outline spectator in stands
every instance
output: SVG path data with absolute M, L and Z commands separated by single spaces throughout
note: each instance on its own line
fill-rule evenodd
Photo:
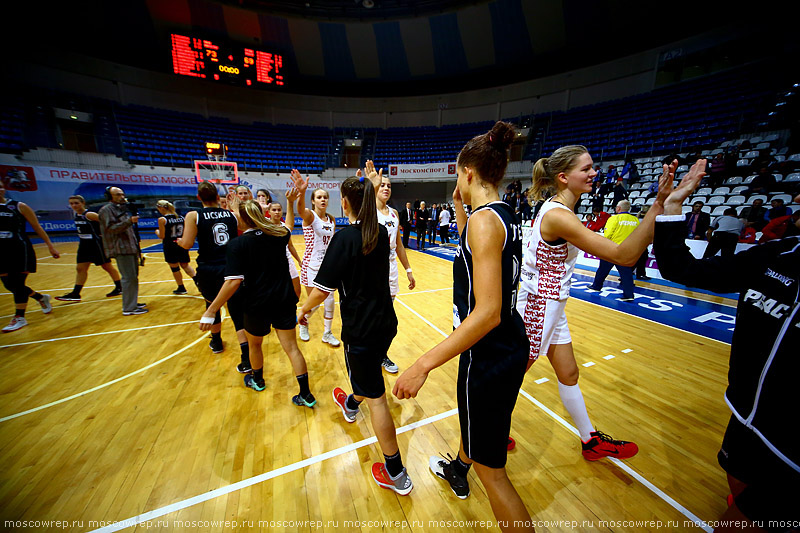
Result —
M 646 198 L 648 199 L 657 195 L 658 191 L 658 184 L 659 182 L 657 180 L 652 182 L 648 188 L 648 193 Z
M 721 186 L 727 176 L 727 167 L 723 153 L 716 154 L 712 160 L 710 166 L 709 181 L 709 185 L 714 188 Z
M 636 228 L 639 224 L 638 218 L 630 213 L 630 201 L 622 200 L 617 204 L 616 209 L 617 214 L 609 218 L 604 235 L 618 245 L 622 243 Z M 634 287 L 632 267 L 619 265 L 600 259 L 600 263 L 590 290 L 600 291 L 606 278 L 614 266 L 619 273 L 623 294 L 619 301 L 630 302 L 634 300 Z
M 589 228 L 590 224 L 594 221 L 594 217 L 593 213 L 588 213 L 584 216 L 584 220 L 583 225 Z
M 776 162 L 775 158 L 771 155 L 771 151 L 768 149 L 761 149 L 758 156 L 751 161 L 751 168 L 754 169 L 770 168 Z
M 623 200 L 628 200 L 628 193 L 625 187 L 623 178 L 618 178 L 615 186 L 613 190 L 613 198 L 611 208 L 613 210 L 615 210 L 617 205 Z
M 609 165 L 608 170 L 605 176 L 605 183 L 613 187 L 616 182 L 618 172 L 614 165 Z
M 600 208 L 595 208 L 593 207 L 592 211 L 593 219 L 591 223 L 586 226 L 591 230 L 597 232 L 604 229 L 610 216 L 607 212 L 605 212 Z
M 722 257 L 729 258 L 734 254 L 744 223 L 739 219 L 735 208 L 731 207 L 725 210 L 722 216 L 717 217 L 709 227 L 707 235 L 709 241 L 703 257 L 706 258 L 715 256 L 720 250 Z
M 777 218 L 787 216 L 792 214 L 793 210 L 789 207 L 785 205 L 784 200 L 779 198 L 776 198 L 771 201 L 772 208 L 767 211 L 764 217 L 767 222 L 769 222 Z
M 800 219 L 800 209 L 798 211 L 789 215 L 778 217 L 772 220 L 763 228 L 762 237 L 759 239 L 759 243 L 764 243 L 769 241 L 800 234 L 800 230 L 797 229 L 797 224 Z
M 685 214 L 685 218 L 687 226 L 687 238 L 697 240 L 705 240 L 707 231 L 710 225 L 710 215 L 702 211 L 704 204 L 702 201 L 697 201 L 693 203 L 691 212 Z
M 520 213 L 521 221 L 530 220 L 531 216 L 531 207 L 528 201 L 527 194 L 528 189 L 526 189 L 521 195 Z
M 773 190 L 777 183 L 772 173 L 768 170 L 766 166 L 762 166 L 753 180 L 748 186 L 746 193 L 749 196 L 753 194 L 769 194 L 769 192 Z
M 133 227 L 138 221 L 138 216 L 131 214 L 128 206 L 128 202 L 122 189 L 117 187 L 108 187 L 105 192 L 110 202 L 101 208 L 98 214 L 100 223 L 103 244 L 106 256 L 110 258 L 115 258 L 121 276 L 122 294 L 122 305 L 123 315 L 137 315 L 147 313 L 147 308 L 138 304 L 139 245 Z
M 767 210 L 763 205 L 763 200 L 760 198 L 755 198 L 751 206 L 745 207 L 740 214 L 740 218 L 745 219 L 745 226 L 754 228 L 755 231 L 761 231 L 767 222 L 765 218 Z

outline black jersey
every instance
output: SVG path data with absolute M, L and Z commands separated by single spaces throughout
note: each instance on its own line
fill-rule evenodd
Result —
M 14 242 L 24 242 L 28 240 L 25 229 L 26 221 L 24 217 L 19 211 L 19 202 L 15 200 L 9 200 L 4 204 L 0 204 L 0 239 L 7 243 Z
M 348 225 L 333 236 L 327 250 L 314 282 L 314 286 L 327 292 L 339 290 L 342 321 L 342 340 L 346 343 L 350 343 L 361 346 L 389 340 L 396 336 L 397 320 L 391 297 L 389 283 L 389 238 L 385 227 L 380 224 L 378 240 L 375 248 L 367 256 L 362 253 L 361 229 L 359 225 Z
M 36 259 L 32 245 L 27 235 L 25 226 L 26 222 L 25 218 L 19 211 L 19 201 L 9 200 L 5 203 L 0 205 L 0 274 L 16 272 L 36 272 Z
M 515 351 L 522 346 L 529 347 L 523 321 L 515 307 L 520 274 L 520 267 L 522 255 L 522 240 L 521 227 L 511 207 L 500 201 L 495 201 L 475 209 L 471 215 L 485 209 L 491 210 L 500 220 L 504 226 L 506 235 L 501 257 L 502 291 L 501 322 L 473 346 L 474 352 L 493 356 L 505 349 Z M 473 258 L 467 237 L 469 221 L 462 233 L 453 268 L 454 287 L 453 292 L 454 312 L 454 328 L 459 326 L 475 307 L 475 298 L 473 290 Z
M 177 215 L 168 214 L 164 216 L 165 220 L 165 226 L 164 235 L 162 242 L 165 247 L 173 243 L 183 235 L 184 227 L 184 218 Z
M 197 211 L 198 216 L 197 225 L 197 233 L 198 251 L 197 264 L 209 264 L 224 265 L 226 261 L 226 248 L 229 241 L 237 236 L 237 220 L 232 212 L 218 207 L 204 207 Z
M 282 236 L 269 235 L 260 230 L 248 230 L 227 247 L 227 259 L 225 271 L 225 278 L 242 278 L 245 290 L 242 296 L 244 300 L 244 309 L 246 313 L 264 314 L 270 306 L 287 302 L 293 307 L 298 301 L 289 272 L 286 251 L 291 235 L 288 231 Z
M 101 235 L 101 231 L 99 221 L 93 221 L 87 218 L 88 210 L 80 214 L 74 214 L 74 221 L 78 235 L 82 242 L 92 240 L 102 246 Z

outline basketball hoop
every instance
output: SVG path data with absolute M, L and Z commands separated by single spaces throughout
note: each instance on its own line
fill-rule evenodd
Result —
M 217 184 L 239 184 L 238 165 L 234 162 L 224 160 L 222 156 L 215 156 L 209 155 L 209 160 L 195 160 L 195 173 L 198 184 L 204 181 L 208 181 Z

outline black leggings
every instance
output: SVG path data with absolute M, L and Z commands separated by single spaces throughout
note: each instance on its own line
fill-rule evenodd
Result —
M 29 273 L 9 273 L 6 275 L 0 276 L 3 284 L 13 295 L 15 304 L 22 304 L 26 303 L 29 297 L 36 293 L 24 284 Z

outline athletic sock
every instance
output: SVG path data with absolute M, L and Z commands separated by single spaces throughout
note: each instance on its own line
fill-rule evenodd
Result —
M 465 478 L 467 475 L 471 466 L 471 464 L 466 463 L 461 460 L 459 455 L 451 464 L 458 475 Z
M 179 285 L 178 286 L 178 290 L 186 291 L 184 290 L 186 290 L 183 284 Z
M 399 449 L 394 455 L 390 456 L 384 455 L 386 468 L 389 474 L 393 478 L 395 478 L 401 474 L 403 470 L 403 465 Z
M 79 285 L 75 284 L 73 289 L 72 294 L 76 295 L 80 295 L 83 285 Z
M 39 302 L 42 300 L 43 296 L 42 294 L 35 292 L 29 296 L 32 298 L 38 302 Z
M 264 381 L 263 376 L 263 366 L 262 368 L 256 369 L 253 370 L 253 376 L 256 382 L 260 382 Z
M 350 394 L 347 398 L 345 404 L 346 408 L 352 411 L 358 410 L 361 402 L 355 399 L 353 394 Z
M 122 290 L 121 284 L 121 280 L 115 280 L 117 281 L 113 281 L 115 286 L 115 289 L 120 290 Z
M 306 397 L 310 394 L 309 381 L 308 372 L 302 375 L 296 376 L 300 389 L 299 393 L 302 397 Z
M 324 318 L 324 332 L 326 333 L 330 333 L 332 329 L 332 325 L 333 319 Z
M 212 340 L 221 342 L 221 332 L 217 332 L 217 333 L 212 332 L 211 335 Z
M 589 440 L 594 429 L 590 421 L 583 396 L 578 384 L 571 386 L 565 385 L 558 381 L 559 393 L 563 404 L 569 413 L 573 421 L 576 425 L 580 434 L 581 440 L 585 442 Z
M 240 343 L 241 355 L 241 363 L 249 366 L 250 362 L 249 357 L 249 344 L 250 343 L 246 342 L 244 343 Z
M 25 314 L 25 309 L 16 309 L 15 312 L 15 316 L 18 317 L 24 318 Z

